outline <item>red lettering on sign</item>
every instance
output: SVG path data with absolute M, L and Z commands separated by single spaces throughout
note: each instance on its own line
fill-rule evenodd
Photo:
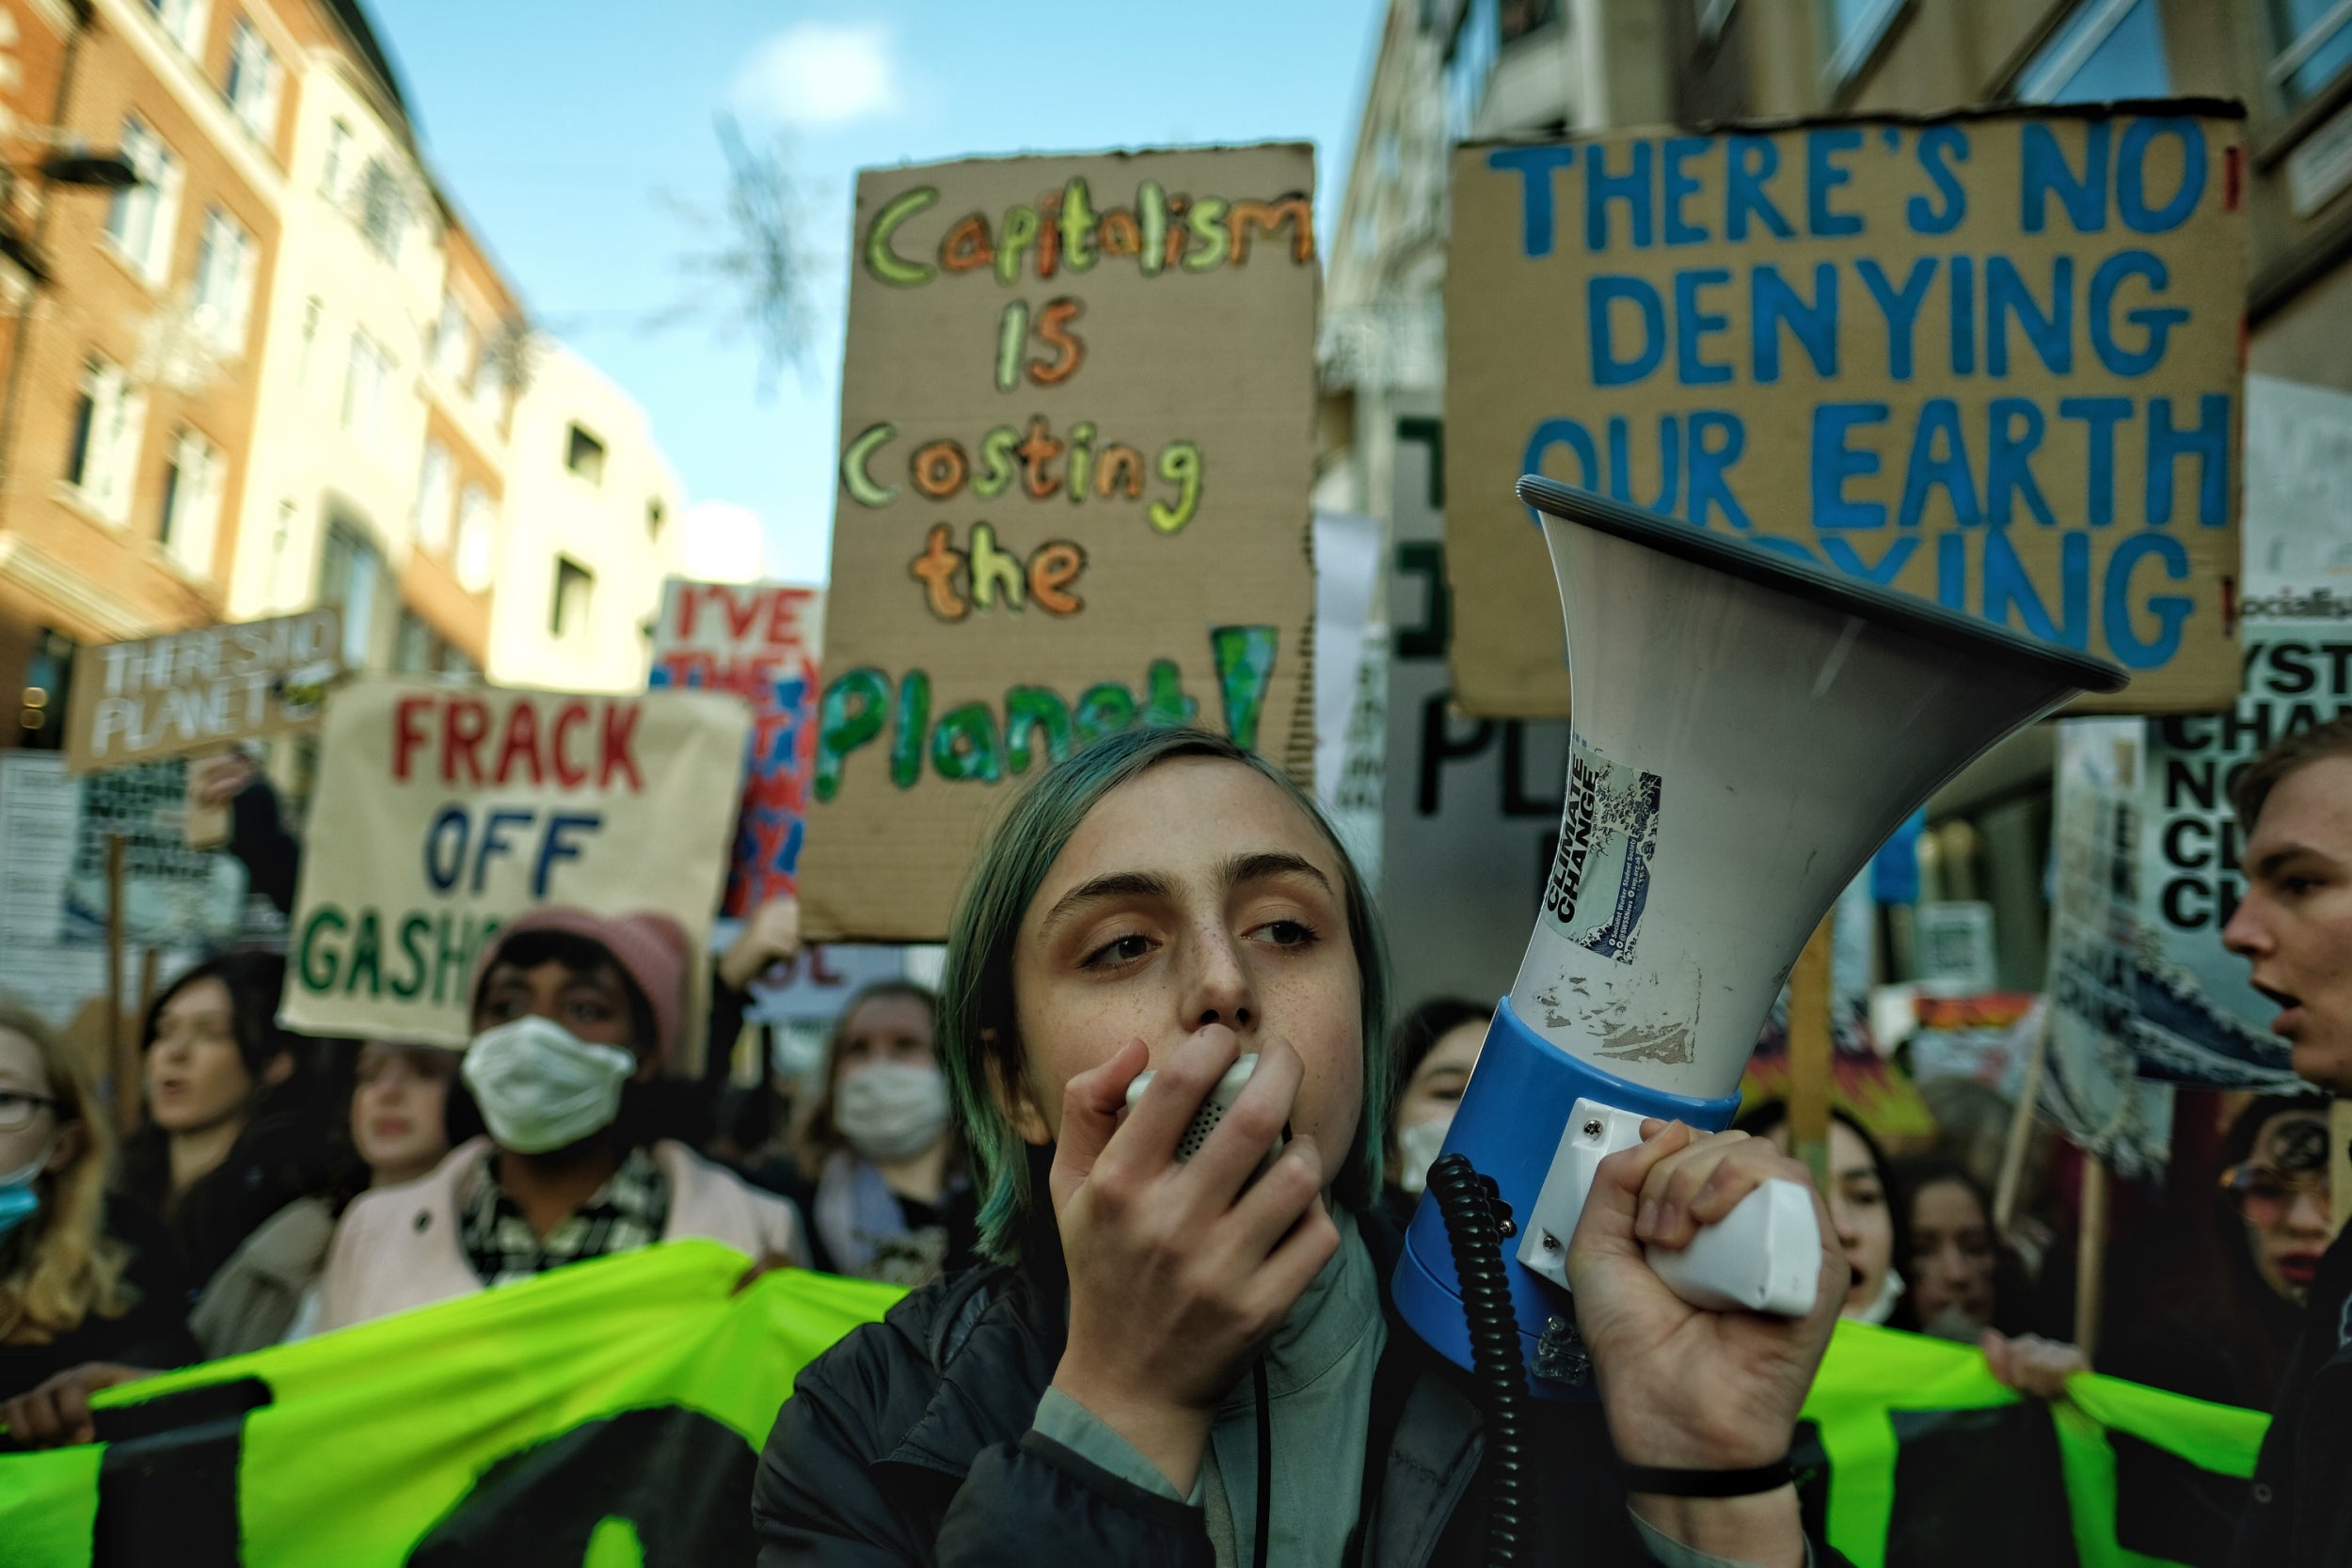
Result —
M 757 594 L 751 596 L 748 601 L 739 598 L 731 590 L 722 586 L 716 586 L 710 592 L 723 595 L 730 636 L 739 641 L 747 636 L 759 616 L 759 598 Z
M 443 754 L 441 774 L 444 784 L 456 783 L 457 763 L 462 753 L 469 782 L 479 784 L 484 779 L 478 750 L 488 734 L 491 722 L 488 705 L 479 699 L 467 697 L 452 699 L 444 713 Z
M 496 783 L 501 786 L 507 784 L 518 756 L 528 768 L 532 783 L 537 784 L 545 783 L 541 760 L 538 753 L 539 736 L 534 705 L 528 700 L 516 702 L 509 713 L 504 739 L 497 767 Z
M 567 737 L 573 728 L 586 723 L 590 715 L 584 703 L 574 701 L 565 705 L 557 714 L 552 727 L 550 747 L 552 770 L 560 783 L 567 788 L 578 788 L 587 781 L 586 768 L 572 762 Z
M 436 699 L 430 696 L 418 695 L 400 698 L 395 706 L 392 776 L 397 781 L 405 781 L 409 775 L 411 754 L 417 747 L 425 743 L 427 737 L 421 720 L 422 713 L 433 705 Z
M 794 645 L 802 640 L 801 612 L 806 601 L 803 594 L 786 590 L 777 590 L 771 594 L 767 640 L 771 646 L 784 647 Z
M 626 770 L 631 791 L 642 793 L 644 786 L 632 752 L 634 731 L 642 711 L 637 705 L 614 704 L 606 708 L 602 729 L 601 759 L 599 772 L 599 787 L 610 788 L 616 772 Z

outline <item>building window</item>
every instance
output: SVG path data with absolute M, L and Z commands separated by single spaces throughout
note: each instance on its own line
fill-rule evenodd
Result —
M 27 749 L 56 751 L 63 748 L 70 697 L 72 671 L 77 645 L 72 637 L 46 627 L 37 630 L 21 696 L 17 744 Z
M 199 247 L 193 294 L 199 330 L 227 352 L 241 356 L 246 343 L 258 253 L 255 239 L 225 212 L 215 207 L 207 213 Z
M 392 672 L 399 673 L 420 673 L 432 672 L 437 666 L 437 638 L 430 625 L 405 605 L 399 612 L 391 665 Z
M 2292 109 L 2311 101 L 2352 65 L 2352 5 L 2343 0 L 2267 0 L 2274 55 L 2266 74 Z
M 376 450 L 382 441 L 386 388 L 390 365 L 386 355 L 364 331 L 356 330 L 352 335 L 341 411 L 342 426 L 371 450 Z
M 1469 0 L 1462 8 L 1443 65 L 1448 138 L 1458 141 L 1469 137 L 1499 56 L 1502 40 L 1498 0 Z
M 572 636 L 584 636 L 588 629 L 594 578 L 589 570 L 567 558 L 559 556 L 556 562 L 554 588 L 550 610 L 550 633 L 558 641 Z
M 450 543 L 454 495 L 454 467 L 447 448 L 437 441 L 430 441 L 426 447 L 420 477 L 413 524 L 416 539 L 436 554 L 446 550 Z
M 322 324 L 324 307 L 321 298 L 313 296 L 306 301 L 302 319 L 297 371 L 297 386 L 307 386 L 310 378 L 312 350 Z
M 1561 0 L 1499 0 L 1497 24 L 1500 43 L 1505 48 L 1559 19 Z
M 203 51 L 204 32 L 209 11 L 208 0 L 146 0 L 148 6 L 166 34 L 186 53 L 192 55 L 200 55 Z
M 659 538 L 665 517 L 665 511 L 660 499 L 648 499 L 646 505 L 646 521 L 648 537 Z
M 122 369 L 94 356 L 86 361 L 79 388 L 66 472 L 67 481 L 77 488 L 86 503 L 111 522 L 127 522 L 144 414 L 144 398 L 134 391 Z
M 2169 96 L 2171 86 L 2156 0 L 2085 0 L 2034 56 L 2018 78 L 2015 97 L 2027 103 L 2088 103 Z
M 174 439 L 166 471 L 157 538 L 184 571 L 204 579 L 213 576 L 215 539 L 225 475 L 225 461 L 219 450 L 195 430 L 183 429 Z
M 397 262 L 407 222 L 408 204 L 399 178 L 389 164 L 380 158 L 370 161 L 361 176 L 358 219 L 362 233 L 374 254 L 387 262 Z
M 141 183 L 117 190 L 110 204 L 104 228 L 109 240 L 119 255 L 151 283 L 162 283 L 167 275 L 180 194 L 181 173 L 179 164 L 156 135 L 135 117 L 126 119 L 120 140 L 120 152 L 139 176 Z
M 434 360 L 440 372 L 453 382 L 462 384 L 473 354 L 473 330 L 461 304 L 454 296 L 445 294 L 436 327 L 434 342 Z
M 585 479 L 592 484 L 600 484 L 603 477 L 606 454 L 604 442 L 576 422 L 568 426 L 565 466 L 569 471 Z
M 330 519 L 322 553 L 319 602 L 341 607 L 343 616 L 343 657 L 347 666 L 357 671 L 369 665 L 374 643 L 374 630 L 385 577 L 384 559 L 365 534 L 346 520 Z
M 504 419 L 506 400 L 506 380 L 503 368 L 493 356 L 485 353 L 477 363 L 471 396 L 479 414 L 495 425 Z
M 487 492 L 478 484 L 466 485 L 459 504 L 455 564 L 460 585 L 469 593 L 481 594 L 491 585 L 494 545 L 495 507 Z
M 227 72 L 223 87 L 224 95 L 236 116 L 250 134 L 266 143 L 274 137 L 281 86 L 277 57 L 251 24 L 242 17 L 233 22 Z
M 1907 0 L 1820 0 L 1820 8 L 1830 40 L 1829 58 L 1825 73 L 1832 84 L 1844 84 L 1863 67 Z
M 351 172 L 353 136 L 349 125 L 339 118 L 330 123 L 326 146 L 320 183 L 320 194 L 332 203 L 342 204 Z

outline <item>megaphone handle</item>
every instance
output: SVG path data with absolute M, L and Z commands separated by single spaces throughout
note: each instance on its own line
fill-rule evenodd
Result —
M 1647 1246 L 1645 1255 L 1653 1271 L 1686 1303 L 1709 1310 L 1741 1309 L 1789 1317 L 1805 1316 L 1816 1305 L 1820 1281 L 1820 1236 L 1810 1193 L 1797 1182 L 1774 1179 L 1749 1194 L 1722 1220 L 1700 1228 L 1692 1244 L 1677 1251 Z
M 1655 1273 L 1683 1300 L 1703 1309 L 1756 1311 L 1797 1318 L 1812 1311 L 1819 1291 L 1820 1235 L 1810 1191 L 1797 1182 L 1774 1179 L 1749 1194 L 1723 1219 L 1701 1228 L 1692 1244 L 1677 1251 L 1647 1247 L 1645 1256 Z M 1566 1273 L 1565 1242 L 1575 1230 L 1600 1159 L 1639 1143 L 1642 1115 L 1588 1098 L 1578 1100 L 1536 1201 L 1518 1256 L 1521 1265 L 1565 1288 L 1571 1288 Z

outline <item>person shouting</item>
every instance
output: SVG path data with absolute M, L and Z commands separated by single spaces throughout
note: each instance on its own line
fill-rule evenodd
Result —
M 920 1290 L 804 1370 L 769 1436 L 753 1497 L 762 1564 L 1049 1563 L 1482 1562 L 1487 1541 L 1480 1418 L 1465 1377 L 1391 1316 L 1383 1284 L 1398 1250 L 1378 1201 L 1391 1095 L 1379 935 L 1359 877 L 1313 803 L 1277 768 L 1218 736 L 1170 725 L 1099 738 L 1028 784 L 979 850 L 954 918 L 943 988 L 942 1054 L 980 1175 L 983 1267 Z M 1806 1538 L 1784 1458 L 1845 1286 L 1844 1261 L 1824 1243 L 1817 1310 L 1799 1321 L 1695 1311 L 1666 1289 L 1644 1259 L 1643 1243 L 1678 1249 L 1765 1180 L 1806 1177 L 1763 1141 L 1649 1123 L 1644 1143 L 1603 1161 L 1568 1256 L 1579 1316 L 1599 1376 L 1598 1404 L 1532 1403 L 1523 1465 L 1540 1482 L 1521 1543 L 1527 1562 L 1828 1564 L 1835 1557 Z M 1248 1053 L 1256 1070 L 1189 1161 L 1176 1154 L 1206 1095 Z M 1649 1467 L 1630 1504 L 1618 1463 Z M 1127 1090 L 1148 1065 L 1156 1074 L 1130 1109 Z
M 2352 718 L 2340 718 L 2274 743 L 2240 772 L 2231 791 L 2241 832 L 2244 894 L 2221 933 L 2226 947 L 2249 960 L 2251 985 L 2280 1006 L 2271 1029 L 2289 1042 L 2296 1074 L 2339 1098 L 2352 1094 Z M 2249 1502 L 2240 1521 L 2232 1561 L 2246 1568 L 2293 1568 L 2341 1563 L 2352 1557 L 2352 1391 L 2344 1385 L 2344 1365 L 2352 1347 L 2352 1245 L 2340 1231 L 2308 1274 L 2304 1324 L 2258 1459 Z

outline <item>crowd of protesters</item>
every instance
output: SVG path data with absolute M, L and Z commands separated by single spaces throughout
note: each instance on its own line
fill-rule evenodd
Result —
M 173 978 L 138 1018 L 138 1124 L 123 1140 L 82 1055 L 32 1010 L 0 1001 L 0 1423 L 19 1447 L 90 1440 L 92 1393 L 167 1369 L 315 1335 L 669 1239 L 709 1238 L 743 1253 L 748 1274 L 804 1266 L 915 1288 L 888 1323 L 855 1334 L 804 1375 L 767 1448 L 754 1513 L 770 1560 L 929 1560 L 980 1534 L 1089 1560 L 1190 1560 L 1203 1532 L 1216 1560 L 1334 1560 L 1422 1531 L 1439 1561 L 1470 1560 L 1486 1529 L 1484 1495 L 1427 1458 L 1477 1425 L 1447 1370 L 1391 1317 L 1381 1283 L 1476 1061 L 1492 1008 L 1465 999 L 1424 999 L 1387 1027 L 1380 942 L 1367 892 L 1314 807 L 1279 771 L 1200 731 L 1138 729 L 1091 746 L 1022 792 L 971 867 L 939 994 L 906 980 L 870 986 L 841 1009 L 814 1073 L 780 1098 L 679 1072 L 697 990 L 692 942 L 667 916 L 540 907 L 505 923 L 473 969 L 469 1046 L 307 1039 L 277 1024 L 285 960 L 262 951 L 215 955 Z M 1756 1466 L 1780 1452 L 1834 1316 L 1977 1344 L 2004 1383 L 2049 1400 L 2092 1362 L 2074 1339 L 2067 1162 L 2037 1145 L 2011 1214 L 1991 1197 L 2010 1106 L 1977 1082 L 1921 1085 L 1942 1131 L 1895 1148 L 1843 1108 L 1828 1127 L 1823 1307 L 1811 1319 L 1645 1350 L 1692 1316 L 1640 1267 L 1640 1243 L 1675 1245 L 1759 1180 L 1791 1174 L 1788 1107 L 1754 1103 L 1729 1135 L 1665 1131 L 1605 1167 L 1579 1298 L 1608 1393 L 1602 1406 L 1545 1407 L 1533 1438 L 1558 1478 L 1535 1538 L 1614 1543 L 1598 1560 L 1709 1564 L 1784 1545 L 1834 1560 L 1776 1494 L 1634 1498 L 1602 1455 L 1671 1474 Z M 2210 1560 L 2320 1562 L 2343 1526 L 2330 1383 L 2352 1268 L 2331 1245 L 2328 1098 L 2312 1095 L 2185 1098 L 2210 1132 L 2119 1252 L 2098 1368 L 2214 1402 L 2281 1411 L 2255 1484 L 2209 1510 Z M 2298 1071 L 2321 1088 L 2351 1092 L 2352 873 L 2352 729 L 2343 721 L 2275 748 L 2239 785 L 2249 891 L 2225 939 L 2288 1010 Z M 231 762 L 212 778 L 257 891 L 286 906 L 299 849 L 259 771 Z M 799 947 L 795 911 L 774 904 L 708 970 L 707 1053 L 730 1059 L 752 980 Z M 1171 1165 L 1169 1150 L 1203 1092 L 1247 1050 L 1261 1063 L 1227 1122 L 1289 1139 L 1263 1172 L 1258 1149 Z M 954 1483 L 944 1493 L 894 1491 L 870 1466 L 922 1421 Z M 1751 1416 L 1754 1431 L 1686 1414 L 1694 1379 Z M 1148 1059 L 1157 1077 L 1130 1107 L 1127 1087 Z

